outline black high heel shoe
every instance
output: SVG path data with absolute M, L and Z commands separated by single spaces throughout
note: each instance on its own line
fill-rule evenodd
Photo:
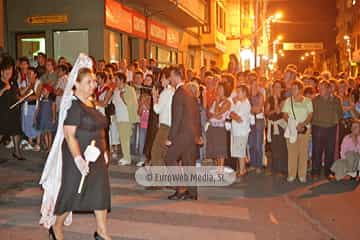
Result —
M 53 227 L 50 227 L 49 232 L 49 239 L 52 240 L 57 240 L 57 239 L 54 232 Z
M 104 238 L 100 236 L 96 231 L 94 234 L 94 239 L 97 240 L 106 240 Z

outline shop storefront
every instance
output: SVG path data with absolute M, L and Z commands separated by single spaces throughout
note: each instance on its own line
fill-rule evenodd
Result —
M 112 33 L 116 32 L 122 36 L 119 41 L 105 40 L 105 45 L 108 44 L 109 47 L 105 46 L 105 59 L 113 60 L 119 60 L 112 57 L 118 55 L 114 53 L 114 51 L 122 53 L 119 56 L 132 60 L 144 57 L 149 57 L 157 60 L 160 67 L 165 65 L 178 63 L 178 55 L 179 35 L 178 31 L 163 24 L 158 21 L 152 19 L 148 19 L 144 16 L 135 10 L 127 7 L 115 0 L 105 0 L 105 25 L 108 31 Z M 119 46 L 123 50 L 117 51 L 115 45 Z
M 148 19 L 138 11 L 123 4 L 116 0 L 96 0 L 92 1 L 82 0 L 64 0 L 58 5 L 50 1 L 34 0 L 30 1 L 20 0 L 6 1 L 7 22 L 6 47 L 10 54 L 16 57 L 26 56 L 33 61 L 35 56 L 40 52 L 44 52 L 49 56 L 56 59 L 62 56 L 73 62 L 81 51 L 98 59 L 105 59 L 106 61 L 117 62 L 124 58 L 131 60 L 147 57 L 151 57 L 157 60 L 160 66 L 178 63 L 178 48 L 180 40 L 180 31 L 171 26 L 152 18 Z
M 35 57 L 39 52 L 45 52 L 48 56 L 56 58 L 62 56 L 66 57 L 70 61 L 74 61 L 76 57 L 81 51 L 97 58 L 103 58 L 103 48 L 98 46 L 104 46 L 104 38 L 103 34 L 104 28 L 104 13 L 98 9 L 104 9 L 104 0 L 98 0 L 93 1 L 81 0 L 74 1 L 70 0 L 63 0 L 60 5 L 50 1 L 34 0 L 30 1 L 20 0 L 5 1 L 4 7 L 6 14 L 6 28 L 5 45 L 9 53 L 15 57 L 27 56 L 33 62 Z M 86 12 L 86 14 L 78 14 L 82 12 Z

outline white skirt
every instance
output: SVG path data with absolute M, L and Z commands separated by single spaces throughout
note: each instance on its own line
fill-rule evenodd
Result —
M 231 157 L 238 158 L 245 158 L 246 156 L 246 150 L 248 142 L 248 135 L 244 136 L 231 136 L 231 144 L 230 149 L 231 153 Z

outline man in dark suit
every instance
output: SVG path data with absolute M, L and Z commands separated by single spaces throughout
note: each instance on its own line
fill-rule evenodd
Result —
M 167 142 L 168 150 L 165 159 L 166 166 L 190 166 L 195 167 L 195 162 L 199 155 L 199 144 L 202 144 L 201 132 L 200 111 L 196 98 L 185 88 L 181 69 L 177 67 L 170 67 L 170 79 L 171 83 L 176 89 L 172 100 L 171 115 L 171 125 Z M 176 200 L 197 199 L 197 187 L 192 187 L 178 186 L 175 193 L 167 198 L 171 200 Z

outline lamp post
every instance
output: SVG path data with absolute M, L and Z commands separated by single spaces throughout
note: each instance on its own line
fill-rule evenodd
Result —
M 258 35 L 261 30 L 265 36 L 263 36 L 264 40 L 266 39 L 266 41 L 264 41 L 266 44 L 267 52 L 270 53 L 270 49 L 271 29 L 271 23 L 275 22 L 283 17 L 283 13 L 279 11 L 272 15 L 266 18 L 262 25 L 258 28 L 257 27 L 257 23 L 254 25 L 256 26 L 254 34 L 254 41 L 255 63 L 257 59 L 257 53 Z M 266 29 L 266 31 L 263 31 L 265 25 Z
M 313 51 L 309 54 L 312 56 L 313 67 L 315 70 L 316 66 L 316 53 L 317 52 Z
M 280 35 L 273 41 L 273 62 L 276 66 L 278 62 L 277 46 L 283 39 L 283 37 L 284 36 Z
M 349 72 L 349 76 L 351 76 L 351 68 L 352 60 L 351 47 L 352 49 L 350 37 L 349 35 L 345 35 L 344 38 L 344 40 L 346 44 L 346 50 L 348 58 L 348 64 Z

